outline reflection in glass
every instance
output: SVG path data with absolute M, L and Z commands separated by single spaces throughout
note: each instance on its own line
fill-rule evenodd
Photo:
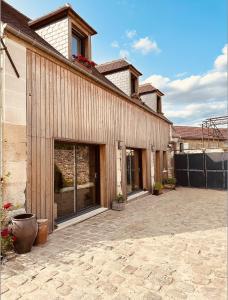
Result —
M 56 219 L 60 221 L 73 215 L 76 215 L 86 209 L 99 205 L 99 147 L 94 145 L 67 144 L 67 143 L 55 142 L 54 159 L 54 201 L 57 207 L 57 214 Z
M 135 191 L 142 189 L 142 176 L 141 171 L 142 167 L 141 150 L 139 149 L 126 149 L 126 157 L 127 177 L 127 193 L 129 194 Z
M 77 169 L 76 182 L 77 180 L 77 210 L 80 211 L 96 204 L 96 175 L 97 177 L 96 170 L 96 150 L 93 146 L 81 145 L 77 145 L 76 149 Z
M 57 218 L 59 218 L 73 214 L 75 210 L 74 199 L 75 184 L 74 180 L 75 176 L 75 168 L 74 163 L 75 159 L 74 154 L 75 153 L 73 145 L 57 143 L 55 143 L 54 158 L 54 200 L 57 205 Z

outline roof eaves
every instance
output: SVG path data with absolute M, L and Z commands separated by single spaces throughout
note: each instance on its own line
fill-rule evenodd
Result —
M 70 61 L 59 53 L 57 53 L 54 51 L 48 48 L 44 45 L 30 37 L 25 33 L 22 32 L 7 24 L 5 28 L 7 30 L 19 38 L 20 38 L 33 45 L 53 56 L 76 70 L 81 73 L 89 77 L 107 88 L 120 95 L 127 100 L 132 102 L 132 99 L 123 92 L 116 88 L 103 81 L 92 74 L 87 72 L 81 68 L 77 65 Z M 164 120 L 165 121 L 170 124 L 172 124 L 172 122 L 165 117 L 160 115 L 156 113 L 150 109 L 146 108 L 143 104 L 136 103 L 134 102 L 136 105 L 140 107 L 145 109 L 159 118 Z

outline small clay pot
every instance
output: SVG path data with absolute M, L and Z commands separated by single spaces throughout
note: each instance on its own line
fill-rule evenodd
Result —
M 47 242 L 48 232 L 48 219 L 39 219 L 37 220 L 38 226 L 38 231 L 34 244 L 34 245 L 38 246 L 37 245 L 43 244 Z
M 112 209 L 114 210 L 121 211 L 125 209 L 125 202 L 119 202 L 113 201 L 112 204 Z
M 25 214 L 21 214 L 17 215 L 12 218 L 12 232 L 16 239 L 14 243 L 14 247 L 16 252 L 19 254 L 23 254 L 31 251 L 31 249 L 36 237 L 38 229 L 38 225 L 34 214 L 30 214 L 26 213 Z

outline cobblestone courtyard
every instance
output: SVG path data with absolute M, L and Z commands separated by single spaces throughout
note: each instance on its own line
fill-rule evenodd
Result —
M 227 241 L 226 236 L 226 193 L 221 191 L 181 188 L 157 197 L 151 195 L 128 204 L 124 212 L 108 211 L 84 222 L 50 234 L 48 243 L 42 247 L 34 247 L 31 253 L 19 256 L 2 267 L 2 279 L 1 284 L 2 300 L 19 299 L 75 299 L 114 299 L 118 300 L 137 299 L 155 300 L 164 299 L 226 300 L 226 256 Z

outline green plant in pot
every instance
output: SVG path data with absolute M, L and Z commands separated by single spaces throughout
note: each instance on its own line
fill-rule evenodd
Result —
M 115 199 L 112 203 L 112 208 L 113 210 L 117 210 L 120 211 L 125 209 L 125 205 L 126 203 L 125 199 L 123 195 L 119 193 Z
M 162 192 L 163 186 L 161 182 L 155 182 L 153 189 L 154 193 L 154 195 L 158 195 L 157 196 L 161 194 Z
M 175 189 L 176 185 L 176 178 L 170 178 L 166 179 L 166 180 L 164 184 L 164 188 L 171 189 Z

